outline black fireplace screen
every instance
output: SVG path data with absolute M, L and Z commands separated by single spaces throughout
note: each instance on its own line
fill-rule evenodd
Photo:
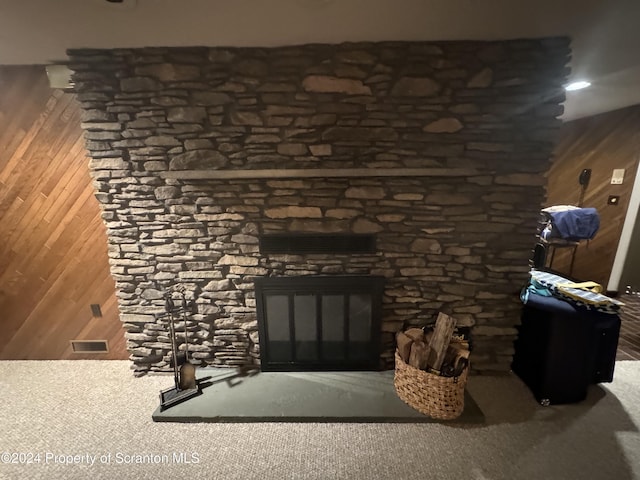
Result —
M 377 369 L 379 365 L 379 349 L 383 277 L 371 276 L 308 276 L 304 277 L 286 277 L 260 278 L 255 280 L 262 371 L 335 370 Z

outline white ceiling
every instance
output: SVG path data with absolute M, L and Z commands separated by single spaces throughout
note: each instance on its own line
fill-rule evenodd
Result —
M 118 5 L 102 0 L 0 0 L 0 64 L 40 64 L 66 60 L 66 48 L 98 48 L 160 46 L 271 46 L 312 43 L 336 43 L 346 41 L 416 40 L 487 40 L 567 35 L 573 39 L 572 80 L 586 78 L 594 84 L 587 90 L 567 93 L 564 119 L 569 120 L 640 103 L 640 0 L 253 0 L 126 0 Z

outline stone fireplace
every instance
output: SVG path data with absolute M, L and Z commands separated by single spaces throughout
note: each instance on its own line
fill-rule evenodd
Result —
M 108 232 L 110 261 L 131 358 L 136 373 L 168 369 L 170 344 L 164 324 L 155 317 L 163 312 L 162 291 L 178 283 L 187 287 L 196 308 L 188 327 L 193 360 L 202 364 L 234 366 L 259 363 L 260 351 L 255 284 L 260 278 L 322 276 L 376 276 L 384 278 L 377 350 L 381 366 L 393 365 L 394 333 L 409 324 L 424 325 L 444 310 L 473 331 L 472 368 L 483 373 L 509 369 L 520 308 L 517 292 L 525 280 L 553 144 L 558 129 L 569 50 L 567 38 L 493 42 L 395 42 L 265 48 L 158 48 L 69 51 L 78 100 L 83 108 L 86 145 L 90 155 L 90 169 Z M 375 247 L 357 251 L 261 251 L 261 239 L 285 234 L 304 236 L 358 235 L 375 237 Z

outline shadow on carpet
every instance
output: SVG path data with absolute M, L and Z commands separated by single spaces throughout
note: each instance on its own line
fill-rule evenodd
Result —
M 394 371 L 371 372 L 268 372 L 252 371 L 248 372 L 219 368 L 204 368 L 197 371 L 202 394 L 162 411 L 159 405 L 152 417 L 155 422 L 233 422 L 244 423 L 251 422 L 398 423 L 484 423 L 484 415 L 469 394 L 465 391 L 465 406 L 461 416 L 453 420 L 439 420 L 423 415 L 407 405 L 397 397 L 393 384 Z

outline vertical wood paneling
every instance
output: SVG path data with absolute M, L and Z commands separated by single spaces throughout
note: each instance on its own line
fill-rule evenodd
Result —
M 581 279 L 596 281 L 606 287 L 611 271 L 632 189 L 640 154 L 640 105 L 571 122 L 563 126 L 560 140 L 554 155 L 555 159 L 548 177 L 548 205 L 569 204 L 577 205 L 580 195 L 579 174 L 583 169 L 592 168 L 592 176 L 584 198 L 583 207 L 596 207 L 600 215 L 601 225 L 595 238 L 588 242 L 582 242 L 576 253 L 573 275 Z M 568 273 L 570 258 L 569 250 L 558 250 L 552 268 Z M 610 185 L 613 169 L 625 169 L 624 183 L 620 185 Z M 607 205 L 608 195 L 620 195 L 619 205 Z
M 89 175 L 88 162 L 80 127 L 81 113 L 73 95 L 50 89 L 43 67 L 0 67 L 0 329 L 0 359 L 71 359 L 78 358 L 127 359 L 123 329 L 119 319 L 114 284 L 109 272 L 106 234 Z M 109 341 L 110 354 L 90 355 L 72 354 L 69 343 L 73 339 L 96 339 Z M 104 316 L 93 319 L 90 307 L 94 303 L 100 304 Z

